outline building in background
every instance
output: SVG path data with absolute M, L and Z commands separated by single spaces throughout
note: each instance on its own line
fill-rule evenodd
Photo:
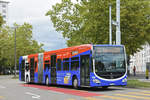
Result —
M 7 25 L 8 21 L 8 4 L 9 2 L 8 1 L 0 0 L 0 13 L 3 18 L 3 19 L 6 23 Z
M 138 52 L 133 55 L 135 56 L 131 56 L 130 63 L 130 70 L 131 74 L 133 71 L 133 67 L 136 66 L 136 71 L 139 72 L 145 72 L 146 70 L 146 63 L 149 62 L 150 62 L 150 46 L 147 42 L 146 44 L 142 46 L 144 48 Z

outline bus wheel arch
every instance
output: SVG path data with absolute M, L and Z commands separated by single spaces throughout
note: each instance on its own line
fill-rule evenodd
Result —
M 73 88 L 78 88 L 78 79 L 76 75 L 73 75 L 72 80 L 72 84 Z

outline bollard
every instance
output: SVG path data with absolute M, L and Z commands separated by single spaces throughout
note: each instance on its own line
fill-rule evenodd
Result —
M 147 68 L 146 71 L 146 79 L 149 79 L 149 72 Z

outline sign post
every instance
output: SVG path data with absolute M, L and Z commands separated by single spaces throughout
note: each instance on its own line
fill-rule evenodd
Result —
M 147 62 L 146 65 L 146 74 L 145 75 L 146 79 L 149 79 L 149 75 L 150 67 L 150 62 Z

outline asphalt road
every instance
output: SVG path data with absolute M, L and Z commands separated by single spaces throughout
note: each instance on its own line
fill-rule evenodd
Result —
M 70 88 L 72 87 L 60 86 L 48 86 L 32 84 L 26 84 L 22 82 L 21 82 L 17 79 L 11 79 L 11 77 L 7 76 L 0 76 L 0 100 L 150 100 L 150 90 L 146 89 L 135 89 L 127 88 L 115 87 L 111 87 L 105 90 L 100 88 L 98 89 L 96 89 L 82 88 L 78 90 Z

